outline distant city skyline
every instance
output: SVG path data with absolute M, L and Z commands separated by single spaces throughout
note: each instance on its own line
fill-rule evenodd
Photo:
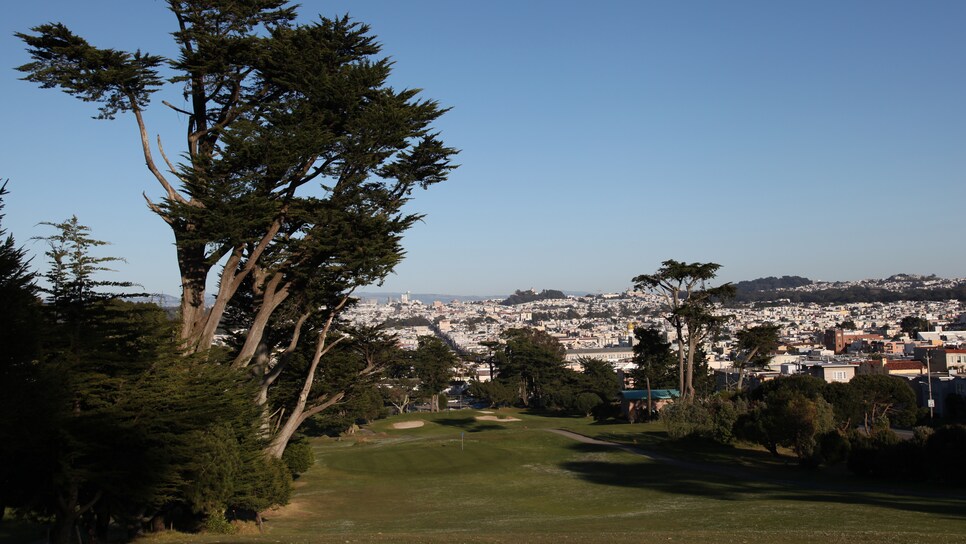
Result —
M 720 282 L 789 275 L 829 281 L 882 278 L 898 273 L 966 277 L 961 237 L 966 184 L 966 3 L 881 1 L 777 3 L 761 1 L 719 2 L 550 1 L 465 3 L 442 0 L 341 0 L 302 4 L 300 21 L 346 13 L 367 24 L 394 62 L 393 86 L 424 88 L 422 95 L 453 109 L 436 125 L 445 143 L 463 150 L 450 181 L 416 193 L 409 209 L 427 216 L 404 237 L 407 258 L 377 291 L 474 295 L 508 294 L 529 287 L 593 293 L 626 291 L 634 276 L 655 271 L 665 259 L 720 263 Z M 46 22 L 61 21 L 94 45 L 176 56 L 170 34 L 176 22 L 161 2 L 41 0 L 10 9 L 0 26 L 4 131 L 0 132 L 0 179 L 10 179 L 2 226 L 34 255 L 33 266 L 44 265 L 43 244 L 29 239 L 51 232 L 37 223 L 76 216 L 99 238 L 113 243 L 101 252 L 125 258 L 111 278 L 139 282 L 147 291 L 177 295 L 179 287 L 172 237 L 165 224 L 145 208 L 142 192 L 154 199 L 161 192 L 144 167 L 132 118 L 94 122 L 92 105 L 24 81 L 13 68 L 30 61 L 15 33 Z M 171 86 L 153 100 L 147 118 L 153 140 L 159 134 L 170 157 L 183 149 L 184 120 L 160 103 L 181 101 L 179 90 Z

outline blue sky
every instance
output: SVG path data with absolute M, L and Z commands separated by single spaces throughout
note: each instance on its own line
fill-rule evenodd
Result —
M 395 62 L 393 86 L 418 88 L 452 109 L 437 125 L 447 143 L 461 149 L 460 167 L 446 183 L 417 194 L 411 207 L 427 216 L 406 235 L 407 258 L 381 289 L 452 294 L 501 294 L 532 287 L 592 292 L 624 290 L 634 275 L 652 272 L 666 259 L 720 262 L 722 281 L 788 274 L 832 281 L 880 277 L 900 272 L 966 277 L 962 238 L 966 177 L 966 3 L 888 1 L 734 2 L 357 0 L 302 3 L 302 19 L 346 13 L 369 24 Z M 36 223 L 77 216 L 97 237 L 114 243 L 107 252 L 127 259 L 116 278 L 137 281 L 152 291 L 177 294 L 178 278 L 170 232 L 145 206 L 141 192 L 156 198 L 161 192 L 143 166 L 132 118 L 95 122 L 91 105 L 20 80 L 14 67 L 29 61 L 14 33 L 48 21 L 61 21 L 96 45 L 171 55 L 173 19 L 160 0 L 38 0 L 7 11 L 0 25 L 0 106 L 5 129 L 0 134 L 0 178 L 10 178 L 3 226 L 36 254 L 45 248 L 29 238 L 48 233 Z M 172 156 L 182 148 L 184 120 L 154 100 L 147 122 Z

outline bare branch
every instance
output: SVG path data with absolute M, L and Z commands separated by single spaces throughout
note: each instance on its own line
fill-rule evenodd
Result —
M 167 106 L 171 109 L 179 113 L 190 116 L 194 114 L 186 110 L 184 110 L 173 105 L 165 100 L 162 100 L 162 103 Z
M 303 421 L 317 414 L 334 405 L 344 398 L 347 392 L 342 391 L 330 398 L 326 399 L 327 395 L 320 396 L 313 404 L 312 406 L 304 411 L 300 420 Z
M 150 200 L 146 193 L 141 193 L 146 202 L 149 208 L 155 213 L 161 217 L 164 221 L 170 225 L 173 225 L 173 219 L 156 204 Z
M 154 160 L 150 149 L 150 145 L 146 128 L 141 110 L 138 106 L 134 96 L 129 96 L 128 98 L 135 116 L 140 135 L 143 153 L 146 165 L 162 186 L 170 200 L 185 203 L 186 201 L 171 185 L 157 167 Z

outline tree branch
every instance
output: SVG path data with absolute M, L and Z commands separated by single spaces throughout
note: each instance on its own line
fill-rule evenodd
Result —
M 173 219 L 156 204 L 150 200 L 146 193 L 141 193 L 146 202 L 149 209 L 161 217 L 164 221 L 170 225 L 173 225 L 174 223 Z
M 132 94 L 128 96 L 138 126 L 145 163 L 150 172 L 155 176 L 164 189 L 167 195 L 170 200 L 184 203 L 188 203 L 171 185 L 157 167 L 151 153 L 149 140 L 143 116 L 135 98 Z
M 186 115 L 190 116 L 193 114 L 192 113 L 186 110 L 184 110 L 173 105 L 167 101 L 162 99 L 162 103 L 170 108 L 176 112 Z

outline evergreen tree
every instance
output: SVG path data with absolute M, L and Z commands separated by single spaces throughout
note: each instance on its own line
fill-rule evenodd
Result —
M 631 372 L 637 388 L 643 388 L 649 383 L 652 388 L 662 389 L 677 387 L 678 376 L 676 359 L 671 349 L 671 343 L 664 341 L 660 332 L 654 329 L 647 329 L 639 327 L 633 331 L 638 342 L 633 346 L 635 369 Z
M 145 518 L 161 520 L 180 510 L 187 521 L 206 515 L 221 515 L 227 507 L 263 508 L 287 500 L 287 479 L 272 479 L 285 494 L 269 488 L 266 480 L 248 488 L 243 477 L 267 462 L 257 433 L 258 411 L 250 400 L 256 392 L 247 377 L 226 365 L 211 365 L 196 356 L 186 357 L 180 352 L 176 326 L 163 310 L 153 305 L 126 302 L 101 288 L 129 285 L 98 278 L 114 258 L 92 256 L 92 249 L 105 244 L 91 237 L 89 230 L 75 219 L 51 224 L 57 232 L 46 239 L 49 244 L 48 302 L 43 308 L 42 335 L 34 363 L 5 374 L 3 383 L 13 394 L 4 396 L 2 455 L 4 500 L 22 511 L 53 518 L 52 541 L 68 543 L 79 526 L 104 534 L 111 520 L 137 529 Z
M 735 287 L 728 283 L 715 287 L 707 287 L 707 282 L 715 278 L 720 265 L 716 263 L 690 263 L 667 259 L 656 273 L 636 276 L 633 280 L 636 289 L 658 293 L 664 300 L 665 318 L 676 332 L 679 386 L 683 400 L 692 401 L 695 395 L 694 379 L 698 348 L 702 341 L 713 335 L 727 318 L 713 314 L 712 308 L 716 301 L 734 297 Z
M 18 459 L 21 449 L 32 451 L 42 450 L 42 446 L 34 441 L 35 436 L 30 433 L 32 428 L 41 427 L 47 412 L 38 405 L 35 409 L 29 409 L 38 388 L 36 382 L 30 380 L 32 369 L 39 352 L 39 339 L 42 328 L 40 308 L 34 274 L 29 269 L 29 261 L 24 250 L 16 245 L 13 235 L 6 232 L 2 227 L 3 214 L 0 213 L 0 306 L 3 310 L 0 314 L 0 521 L 7 505 L 24 504 L 34 471 L 23 472 L 17 469 L 30 459 Z M 5 181 L 0 187 L 0 212 L 4 205 L 3 198 L 7 193 Z
M 459 360 L 449 347 L 438 338 L 433 336 L 420 336 L 417 348 L 412 354 L 411 359 L 415 374 L 419 382 L 419 389 L 429 395 L 430 408 L 433 413 L 439 411 L 439 393 L 448 386 L 454 375 L 454 370 Z
M 396 90 L 386 84 L 392 62 L 379 56 L 381 48 L 367 26 L 344 17 L 303 25 L 295 24 L 295 7 L 282 0 L 167 0 L 178 26 L 173 34 L 180 51 L 177 59 L 166 59 L 138 51 L 133 53 L 95 47 L 60 24 L 44 24 L 19 37 L 27 43 L 33 62 L 20 67 L 27 80 L 100 104 L 100 118 L 133 115 L 147 168 L 163 189 L 163 200 L 148 204 L 173 230 L 182 286 L 180 337 L 188 353 L 207 353 L 226 312 L 234 307 L 245 337 L 233 354 L 232 367 L 249 369 L 261 388 L 256 398 L 263 407 L 279 375 L 279 349 L 291 354 L 303 342 L 313 346 L 314 352 L 302 369 L 300 393 L 282 425 L 274 427 L 269 454 L 279 458 L 300 424 L 346 394 L 342 391 L 322 397 L 311 396 L 321 359 L 338 339 L 332 326 L 357 287 L 381 282 L 402 258 L 401 235 L 421 216 L 403 210 L 415 190 L 447 179 L 455 149 L 444 146 L 431 125 L 446 110 L 433 101 L 418 98 L 418 90 Z M 184 161 L 174 165 L 161 147 L 153 148 L 143 114 L 154 92 L 167 83 L 182 87 L 186 103 L 169 107 L 188 122 Z M 212 307 L 206 307 L 206 288 L 213 273 L 219 285 Z M 271 322 L 286 324 L 287 339 L 268 338 Z M 158 71 L 165 65 L 175 73 L 166 81 Z
M 535 404 L 542 407 L 548 407 L 561 404 L 560 394 L 566 392 L 562 386 L 568 372 L 564 364 L 564 348 L 557 340 L 545 332 L 534 329 L 508 329 L 501 335 L 505 343 L 496 361 L 499 381 L 508 384 L 513 384 L 517 387 L 519 400 L 525 405 Z

